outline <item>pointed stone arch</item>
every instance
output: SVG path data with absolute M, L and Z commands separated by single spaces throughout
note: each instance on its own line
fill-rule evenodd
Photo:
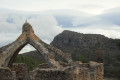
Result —
M 54 59 L 54 55 L 51 53 L 56 53 L 58 54 L 66 60 L 69 64 L 73 64 L 72 58 L 71 55 L 66 53 L 66 54 L 64 53 L 60 50 L 54 47 L 43 42 L 40 38 L 35 35 L 32 27 L 29 23 L 26 22 L 26 24 L 25 22 L 22 28 L 22 34 L 11 44 L 5 49 L 4 48 L 4 52 L 3 50 L 1 54 L 0 52 L 0 58 L 1 56 L 0 61 L 0 66 L 6 67 L 11 65 L 13 62 L 15 58 L 21 49 L 28 44 L 32 45 L 39 53 L 41 53 L 44 58 L 50 67 L 60 68 L 59 62 L 58 64 Z

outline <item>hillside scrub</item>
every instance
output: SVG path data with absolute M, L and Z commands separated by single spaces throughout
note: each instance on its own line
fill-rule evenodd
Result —
M 45 63 L 43 61 L 39 61 L 39 60 L 28 57 L 25 56 L 17 55 L 16 60 L 15 58 L 14 63 L 23 63 L 27 64 L 28 70 L 30 71 L 34 69 L 38 64 Z

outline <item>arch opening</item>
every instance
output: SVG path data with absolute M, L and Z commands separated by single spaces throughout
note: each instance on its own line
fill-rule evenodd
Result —
M 27 65 L 26 68 L 27 66 L 28 71 L 32 71 L 34 69 L 39 65 L 43 63 L 47 64 L 46 63 L 46 62 L 44 58 L 42 57 L 41 53 L 38 52 L 33 46 L 28 43 L 27 45 L 22 48 L 21 50 L 17 55 L 13 61 L 11 65 L 15 65 L 16 63 L 19 64 L 23 64 L 23 63 Z M 28 51 L 29 50 L 27 49 L 32 48 L 32 51 Z M 26 49 L 27 51 L 26 52 L 25 52 Z M 29 47 L 25 47 L 27 46 Z M 24 50 L 24 51 L 23 51 L 23 50 Z
M 21 49 L 25 47 L 28 43 L 24 43 L 26 44 L 21 45 L 13 54 L 9 61 L 7 66 L 10 67 L 18 54 L 21 50 Z
M 25 43 L 25 44 L 20 46 L 13 54 L 12 57 L 10 59 L 9 63 L 8 63 L 8 67 L 11 67 L 11 66 L 13 63 L 24 63 L 27 64 L 28 67 L 28 70 L 33 70 L 37 66 L 37 64 L 46 63 L 45 59 L 43 58 L 42 54 L 38 51 L 38 49 L 35 48 L 35 47 L 28 43 Z M 28 54 L 28 56 L 26 56 L 22 54 L 19 54 L 28 45 L 32 46 L 38 52 L 36 53 L 34 51 L 31 51 L 31 53 L 29 52 L 25 54 Z M 27 63 L 26 61 L 31 60 Z M 35 57 L 31 55 L 36 55 Z M 19 61 L 17 61 L 17 58 L 19 59 Z M 23 61 L 20 60 L 23 59 Z M 30 56 L 29 56 L 30 53 Z M 25 60 L 27 60 L 25 61 Z M 31 63 L 30 62 L 31 61 Z M 33 64 L 31 65 L 31 64 Z M 36 57 L 37 57 L 37 58 Z M 36 58 L 36 59 L 35 58 Z M 15 61 L 16 60 L 16 61 Z M 28 63 L 29 63 L 29 64 Z M 31 66 L 32 66 L 32 67 Z

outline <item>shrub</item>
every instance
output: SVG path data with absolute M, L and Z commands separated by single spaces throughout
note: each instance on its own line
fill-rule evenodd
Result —
M 18 55 L 14 61 L 14 63 L 23 63 L 27 64 L 28 69 L 29 71 L 34 69 L 38 63 L 39 64 L 43 63 L 43 61 L 38 61 L 40 60 L 33 59 L 29 57 L 23 56 Z

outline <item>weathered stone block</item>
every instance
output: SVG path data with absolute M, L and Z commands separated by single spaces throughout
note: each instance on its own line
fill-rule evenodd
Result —
M 23 63 L 15 64 L 17 63 L 13 64 L 10 68 L 11 70 L 16 72 L 16 80 L 28 80 L 28 74 L 27 65 Z
M 12 73 L 12 71 L 8 68 L 6 68 L 0 67 L 0 80 L 15 80 L 14 77 L 14 73 Z

